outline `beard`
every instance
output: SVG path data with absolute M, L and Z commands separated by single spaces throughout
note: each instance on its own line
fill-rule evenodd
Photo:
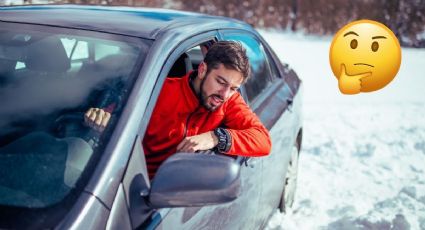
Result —
M 207 95 L 207 94 L 204 89 L 204 83 L 207 77 L 207 75 L 202 81 L 200 85 L 200 93 L 199 98 L 202 105 L 208 110 L 212 112 L 216 110 L 218 108 L 224 103 L 224 99 L 219 95 L 217 94 L 213 94 Z

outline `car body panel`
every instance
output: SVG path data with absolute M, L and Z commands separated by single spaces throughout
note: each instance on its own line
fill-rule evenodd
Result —
M 130 218 L 127 204 L 126 203 L 126 199 L 124 191 L 122 184 L 118 189 L 110 214 L 110 216 L 108 219 L 105 229 L 131 229 L 132 224 Z
M 84 225 L 84 228 L 91 229 L 104 229 L 106 226 L 106 221 L 109 217 L 110 211 L 101 201 L 91 194 L 84 192 L 80 196 L 78 200 L 69 212 L 67 216 L 56 228 L 59 229 L 81 229 Z
M 115 7 L 93 6 L 63 5 L 64 6 L 37 5 L 39 6 L 21 6 L 1 7 L 0 21 L 18 22 L 71 28 L 119 34 L 123 35 L 141 37 L 149 39 L 157 39 L 160 33 L 169 30 L 178 30 L 183 27 L 187 27 L 186 30 L 197 30 L 201 29 L 191 26 L 194 22 L 191 20 L 194 18 L 203 25 L 201 30 L 210 30 L 207 28 L 218 28 L 235 27 L 235 25 L 242 27 L 247 27 L 236 20 L 234 20 L 194 13 L 172 10 L 148 8 Z
M 261 186 L 257 183 L 261 178 L 261 160 L 254 166 L 251 165 L 247 166 L 243 165 L 241 169 L 241 186 L 242 194 L 234 201 L 230 203 L 200 207 L 191 207 L 170 209 L 166 217 L 165 216 L 157 227 L 161 229 L 171 229 L 176 226 L 179 226 L 179 229 L 204 229 L 208 228 L 215 229 L 231 229 L 235 226 L 240 226 L 241 229 L 249 229 L 254 226 L 258 226 L 256 217 L 252 215 L 253 210 L 257 210 L 259 205 L 259 200 L 261 192 Z M 251 216 L 251 218 L 246 218 L 247 216 Z

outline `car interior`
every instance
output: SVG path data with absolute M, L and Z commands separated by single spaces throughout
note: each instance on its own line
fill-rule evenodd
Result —
M 169 72 L 168 77 L 173 78 L 177 78 L 185 75 L 189 72 L 193 70 L 193 66 L 192 65 L 191 60 L 187 54 L 185 53 L 183 53 L 176 61 L 173 65 Z
M 182 54 L 181 55 L 176 61 L 173 65 L 169 72 L 168 77 L 172 78 L 185 76 L 190 71 L 198 69 L 199 64 L 203 61 L 204 56 L 202 52 L 201 45 L 205 46 L 203 47 L 211 46 L 214 42 L 215 41 L 211 40 L 199 45 L 195 46 L 191 48 Z
M 23 199 L 11 199 L 6 196 L 0 203 L 18 206 L 27 206 L 42 207 L 60 200 L 70 188 L 74 187 L 76 182 L 87 164 L 93 150 L 91 146 L 81 138 L 75 137 L 68 137 L 59 139 L 51 134 L 47 128 L 52 117 L 41 122 L 36 116 L 28 117 L 23 116 L 17 120 L 17 118 L 6 127 L 1 134 L 0 157 L 5 165 L 1 166 L 2 170 L 7 170 L 11 173 L 1 179 L 2 189 L 19 191 L 20 192 L 10 192 L 27 198 Z M 8 63 L 3 63 L 2 67 L 4 87 L 13 81 L 19 81 L 28 78 L 50 79 L 64 76 L 71 67 L 71 63 L 59 38 L 54 36 L 37 38 L 28 45 L 23 59 L 2 61 Z M 58 197 L 45 197 L 45 193 L 39 192 L 50 188 L 55 190 Z M 49 50 L 49 55 L 45 55 L 45 50 Z M 9 167 L 18 168 L 20 170 L 14 170 Z M 61 189 L 62 183 L 67 186 Z M 10 79 L 4 80 L 5 75 Z M 16 64 L 21 63 L 22 68 Z M 20 184 L 19 181 L 26 181 Z M 30 120 L 35 118 L 35 122 Z M 30 181 L 35 183 L 28 183 Z
M 117 52 L 104 55 L 95 62 L 77 60 L 78 64 L 72 63 L 72 58 L 64 47 L 63 41 L 59 36 L 33 37 L 13 41 L 11 36 L 10 43 L 0 42 L 0 49 L 10 48 L 16 50 L 16 55 L 4 55 L 0 52 L 0 86 L 2 90 L 4 100 L 16 101 L 18 110 L 20 103 L 34 104 L 33 108 L 39 110 L 33 115 L 20 115 L 10 116 L 7 114 L 19 111 L 5 108 L 0 113 L 1 118 L 0 145 L 1 171 L 10 171 L 0 178 L 0 193 L 4 199 L 0 199 L 0 203 L 18 206 L 44 207 L 62 199 L 71 188 L 75 187 L 77 182 L 94 152 L 95 142 L 99 137 L 95 132 L 83 127 L 84 114 L 77 110 L 82 106 L 77 103 L 73 106 L 65 107 L 57 106 L 44 112 L 36 105 L 46 105 L 52 101 L 48 94 L 42 99 L 46 102 L 32 101 L 37 99 L 27 97 L 31 95 L 38 95 L 44 87 L 47 93 L 56 91 L 60 94 L 61 88 L 55 88 L 54 81 L 64 79 L 65 85 L 71 79 L 76 77 L 90 80 L 82 83 L 94 85 L 96 90 L 104 91 L 105 87 L 117 89 L 107 93 L 105 100 L 96 103 L 104 103 L 108 97 L 118 97 L 122 94 L 114 95 L 115 91 L 121 90 L 117 75 L 127 77 L 138 57 Z M 57 196 L 44 197 L 49 189 L 56 192 Z M 25 199 L 11 198 L 12 193 Z M 17 94 L 22 96 L 22 100 L 17 99 Z M 93 88 L 88 88 L 87 93 L 91 92 Z M 34 90 L 34 94 L 28 92 Z M 46 50 L 50 51 L 47 56 Z

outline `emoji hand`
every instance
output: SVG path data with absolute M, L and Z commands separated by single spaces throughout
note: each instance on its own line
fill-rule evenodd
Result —
M 363 79 L 367 77 L 370 77 L 371 73 L 370 72 L 354 75 L 348 75 L 346 72 L 346 68 L 344 64 L 342 64 L 341 67 L 341 71 L 338 84 L 339 86 L 340 91 L 344 94 L 356 94 L 360 93 L 362 85 L 361 84 Z

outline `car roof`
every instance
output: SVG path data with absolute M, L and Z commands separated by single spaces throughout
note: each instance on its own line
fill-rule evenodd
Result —
M 151 39 L 155 39 L 159 34 L 168 30 L 177 30 L 186 27 L 191 28 L 191 32 L 195 32 L 192 28 L 198 28 L 203 31 L 221 28 L 242 28 L 249 29 L 250 26 L 238 20 L 228 18 L 174 10 L 149 8 L 123 7 L 91 6 L 71 5 L 29 5 L 25 6 L 18 6 L 0 7 L 0 21 L 36 24 L 88 30 L 111 33 Z

